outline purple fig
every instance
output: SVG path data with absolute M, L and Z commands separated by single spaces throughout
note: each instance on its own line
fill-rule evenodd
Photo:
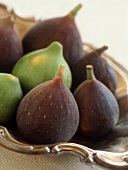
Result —
M 112 92 L 102 83 L 95 78 L 92 65 L 88 65 L 86 66 L 87 74 L 87 80 L 86 80 L 78 86 L 74 93 L 74 96 L 78 105 L 80 116 L 80 121 L 79 128 L 80 132 L 87 136 L 96 137 L 104 135 L 111 131 L 114 128 L 118 121 L 119 117 L 119 107 L 116 99 Z
M 15 26 L 13 21 L 11 20 L 11 16 L 6 16 L 8 17 L 1 17 L 0 20 L 0 71 L 2 72 L 6 72 L 10 73 L 13 67 L 18 60 L 23 54 L 22 42 L 21 41 L 17 30 Z
M 82 59 L 78 61 L 74 68 L 72 72 L 73 76 L 73 82 L 72 91 L 74 91 L 80 83 L 81 83 L 87 79 L 87 74 L 85 73 L 85 69 L 86 65 L 93 65 L 96 78 L 109 88 L 114 95 L 115 95 L 117 87 L 118 82 L 116 73 L 114 69 L 112 67 L 108 62 L 106 58 L 102 55 L 103 52 L 109 48 L 106 46 L 104 46 L 91 52 L 85 55 Z
M 37 86 L 27 93 L 26 95 L 21 102 L 18 109 L 16 119 L 19 130 L 23 136 L 26 140 L 32 143 L 41 144 L 48 144 L 53 143 L 64 142 L 68 141 L 73 137 L 77 130 L 79 122 L 79 114 L 77 105 L 75 100 L 72 94 L 65 85 L 63 81 L 64 70 L 64 66 L 62 65 L 61 65 L 59 70 L 54 79 L 41 84 Z
M 83 44 L 77 26 L 75 22 L 75 17 L 77 13 L 82 6 L 83 5 L 79 4 L 67 15 L 66 16 L 48 19 L 37 24 L 29 30 L 26 34 L 23 39 L 23 44 L 24 52 L 27 53 L 31 51 L 47 47 L 48 46 L 53 42 L 56 41 L 60 42 L 63 46 L 64 52 L 64 56 L 67 62 L 71 68 L 72 68 L 75 63 L 81 58 L 83 57 Z

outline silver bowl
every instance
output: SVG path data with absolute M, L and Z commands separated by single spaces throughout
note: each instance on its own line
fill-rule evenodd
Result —
M 105 137 L 101 138 L 98 142 L 93 141 L 90 139 L 85 139 L 77 133 L 69 142 L 63 143 L 57 143 L 49 145 L 34 145 L 26 142 L 21 139 L 15 132 L 15 130 L 5 126 L 0 126 L 0 145 L 5 148 L 15 152 L 18 152 L 22 154 L 58 154 L 66 152 L 70 153 L 77 154 L 80 158 L 85 164 L 96 165 L 105 168 L 121 170 L 128 170 L 128 144 L 127 146 L 128 140 L 128 113 L 127 115 L 128 109 L 128 71 L 108 54 L 104 53 L 104 56 L 112 66 L 116 72 L 118 77 L 118 87 L 116 93 L 117 98 L 120 108 L 121 113 L 119 122 L 116 127 L 114 131 L 109 134 Z M 27 26 L 21 34 L 21 38 L 25 33 L 25 31 L 29 29 L 36 22 L 38 22 L 35 17 L 28 17 L 24 16 L 20 13 L 13 9 L 9 9 L 4 5 L 0 4 L 0 8 L 6 13 L 10 14 L 14 16 L 18 26 L 18 27 L 21 32 L 21 27 L 24 27 L 27 22 Z M 89 52 L 95 49 L 92 45 L 84 42 L 83 47 L 85 51 Z

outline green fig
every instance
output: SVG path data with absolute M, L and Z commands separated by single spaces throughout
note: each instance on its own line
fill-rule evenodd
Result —
M 57 41 L 61 43 L 63 45 L 64 51 L 63 50 L 65 60 L 66 60 L 69 65 L 71 69 L 78 60 L 83 57 L 83 44 L 77 26 L 75 22 L 75 17 L 77 13 L 82 6 L 83 5 L 79 4 L 67 15 L 62 17 L 53 18 L 45 20 L 39 23 L 38 23 L 29 30 L 26 34 L 23 39 L 23 44 L 24 52 L 27 53 L 37 49 L 44 48 L 51 44 L 53 41 Z
M 78 86 L 74 93 L 74 96 L 78 105 L 80 115 L 80 119 L 79 130 L 82 134 L 93 137 L 96 137 L 105 135 L 113 129 L 117 123 L 119 118 L 119 107 L 116 99 L 112 92 L 102 83 L 95 78 L 92 65 L 88 65 L 86 66 L 87 74 L 87 80 L 86 80 Z
M 6 16 L 8 17 L 0 17 L 0 72 L 3 72 L 10 73 L 14 65 L 19 59 L 23 54 L 23 50 L 21 41 L 17 30 L 15 26 L 13 21 L 11 20 L 11 16 Z
M 72 77 L 70 69 L 63 56 L 62 51 L 63 53 L 63 48 L 61 44 L 58 42 L 54 42 L 51 44 L 46 48 L 34 51 L 29 53 L 24 56 L 17 62 L 12 71 L 12 74 L 18 77 L 20 81 L 22 87 L 25 92 L 27 92 L 36 86 L 41 83 L 52 79 L 55 75 L 60 65 L 63 64 L 65 65 L 64 81 L 66 85 L 70 90 L 72 82 Z
M 118 81 L 116 73 L 112 66 L 111 66 L 106 58 L 102 55 L 104 51 L 108 49 L 108 47 L 106 46 L 102 46 L 102 47 L 95 50 L 87 54 L 80 60 L 79 60 L 75 66 L 73 71 L 72 72 L 73 78 L 73 82 L 72 91 L 74 91 L 77 87 L 80 84 L 87 79 L 87 74 L 85 74 L 85 69 L 86 65 L 93 65 L 96 78 L 109 88 L 109 89 L 115 96 L 116 92 Z
M 16 113 L 19 103 L 21 100 L 23 96 L 23 94 L 18 78 L 10 74 L 4 73 L 0 73 L 0 123 L 6 123 L 10 121 L 15 118 Z
M 79 122 L 79 114 L 77 105 L 75 100 L 72 94 L 63 82 L 64 71 L 64 67 L 65 66 L 61 65 L 58 72 L 53 79 L 39 85 L 34 88 L 25 95 L 20 104 L 17 111 L 16 119 L 18 127 L 18 128 L 24 139 L 31 143 L 40 144 L 49 144 L 61 142 L 67 142 L 73 137 L 77 130 Z

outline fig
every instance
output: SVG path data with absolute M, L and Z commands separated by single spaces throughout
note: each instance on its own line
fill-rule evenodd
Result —
M 18 108 L 16 119 L 18 127 L 19 130 L 25 140 L 32 143 L 41 144 L 48 144 L 53 143 L 64 142 L 68 141 L 72 138 L 76 131 L 78 127 L 79 121 L 79 114 L 77 105 L 75 100 L 72 94 L 63 82 L 64 70 L 64 65 L 61 65 L 58 72 L 53 79 L 41 84 L 37 86 L 27 93 L 23 99 L 22 100 Z
M 11 20 L 11 16 L 7 16 L 5 17 L 0 17 L 0 72 L 9 73 L 10 73 L 14 65 L 23 54 L 23 49 L 21 40 L 20 40 L 18 32 L 15 26 L 13 21 Z
M 65 66 L 64 81 L 68 88 L 70 89 L 72 82 L 72 75 L 69 67 L 63 56 L 63 46 L 58 42 L 54 42 L 47 47 L 43 49 L 37 50 L 29 53 L 23 56 L 15 65 L 12 71 L 12 74 L 18 77 L 20 81 L 22 88 L 25 93 L 29 91 L 36 86 L 41 83 L 49 80 L 53 79 L 53 78 L 58 70 L 58 69 L 61 64 L 64 64 Z
M 23 96 L 23 94 L 18 78 L 10 74 L 6 73 L 0 73 L 0 123 L 6 123 L 14 119 L 16 115 L 16 113 L 19 103 L 21 100 Z
M 79 31 L 75 22 L 75 17 L 77 13 L 82 6 L 81 4 L 78 4 L 68 15 L 60 17 L 55 18 L 51 18 L 38 23 L 31 28 L 25 35 L 23 39 L 23 44 L 24 52 L 27 53 L 38 49 L 47 47 L 50 44 L 54 41 L 58 41 L 59 42 L 63 45 L 64 51 L 63 51 L 65 59 L 71 68 L 72 70 L 72 67 L 79 59 L 83 57 L 83 46 L 81 38 Z
M 102 54 L 104 51 L 108 49 L 108 47 L 106 46 L 102 46 L 102 47 L 95 50 L 87 54 L 80 60 L 79 60 L 75 66 L 73 71 L 72 72 L 73 80 L 72 91 L 74 91 L 80 83 L 81 84 L 87 78 L 87 74 L 85 74 L 85 69 L 86 65 L 93 65 L 96 78 L 109 88 L 109 89 L 115 96 L 116 92 L 118 81 L 116 73 L 112 66 L 110 65 L 108 61 Z
M 119 117 L 119 107 L 116 99 L 112 92 L 102 83 L 96 79 L 93 71 L 93 67 L 92 65 L 88 65 L 86 66 L 87 76 L 87 80 L 86 80 L 79 85 L 76 89 L 74 93 L 74 96 L 78 105 L 80 116 L 79 131 L 83 134 L 87 136 L 94 137 L 99 137 L 105 135 L 110 132 L 114 128 L 118 121 Z

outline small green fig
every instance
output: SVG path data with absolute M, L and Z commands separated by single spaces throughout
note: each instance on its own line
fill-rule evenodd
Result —
M 0 73 L 0 123 L 6 123 L 10 121 L 15 118 L 16 113 L 19 103 L 21 100 L 23 96 L 22 90 L 19 82 L 18 78 L 10 74 L 4 73 Z
M 24 92 L 27 92 L 36 86 L 43 82 L 53 79 L 60 65 L 63 64 L 65 65 L 64 81 L 66 85 L 69 89 L 71 88 L 72 80 L 72 75 L 70 69 L 63 56 L 63 46 L 58 42 L 54 42 L 51 44 L 46 48 L 34 51 L 29 53 L 24 56 L 17 62 L 12 71 L 12 74 L 18 77 Z
M 88 136 L 95 137 L 101 136 L 106 134 L 109 132 L 114 128 L 118 121 L 119 117 L 119 107 L 116 99 L 112 92 L 102 83 L 95 78 L 92 65 L 88 65 L 86 66 L 87 74 L 87 80 L 86 80 L 78 86 L 74 93 L 74 96 L 78 105 L 80 116 L 80 121 L 79 128 L 80 132 Z

